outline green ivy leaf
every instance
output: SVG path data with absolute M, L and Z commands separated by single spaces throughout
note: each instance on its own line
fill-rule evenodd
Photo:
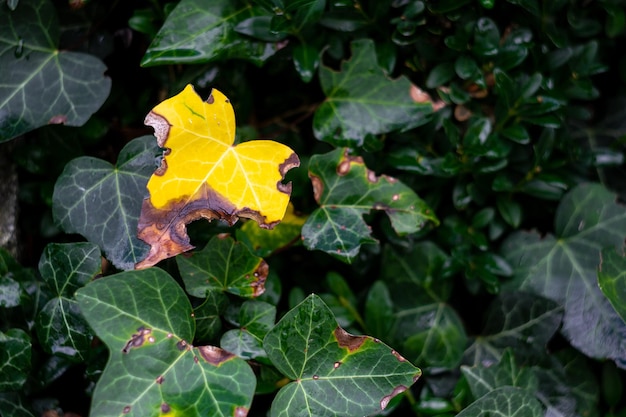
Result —
M 382 411 L 393 397 L 409 388 L 421 375 L 421 371 L 381 342 L 368 336 L 352 336 L 339 327 L 331 311 L 317 295 L 311 295 L 284 316 L 265 338 L 264 346 L 271 361 L 291 382 L 281 388 L 273 402 L 270 413 L 272 417 L 305 415 L 326 416 L 357 416 L 368 415 Z
M 223 335 L 220 342 L 220 346 L 224 349 L 246 360 L 255 359 L 261 362 L 266 362 L 267 355 L 263 347 L 263 339 L 275 324 L 276 314 L 276 307 L 270 304 L 261 301 L 253 300 L 249 300 L 243 303 L 239 311 L 238 321 L 240 328 L 227 331 Z
M 0 393 L 0 416 L 5 417 L 33 417 L 36 415 L 30 411 L 24 404 L 23 398 L 16 393 Z
M 366 137 L 398 130 L 408 130 L 423 124 L 429 120 L 428 116 L 432 113 L 431 103 L 415 103 L 410 96 L 411 82 L 403 77 L 393 80 L 389 79 L 377 64 L 374 42 L 368 39 L 364 39 L 352 42 L 352 55 L 349 61 L 343 62 L 340 73 L 326 67 L 320 67 L 320 82 L 327 99 L 316 110 L 313 122 L 314 133 L 317 139 L 326 141 L 335 145 L 355 147 L 363 145 Z
M 243 297 L 257 297 L 265 291 L 264 285 L 268 272 L 268 264 L 262 259 L 252 254 L 248 247 L 228 236 L 217 236 L 212 237 L 203 250 L 187 254 L 183 254 L 176 257 L 177 264 L 184 282 L 186 291 L 192 296 L 204 298 L 209 291 L 225 291 Z
M 617 251 L 613 248 L 606 248 L 602 251 L 601 261 L 598 272 L 598 281 L 600 288 L 620 317 L 626 322 L 626 259 L 623 253 Z
M 53 197 L 53 217 L 66 233 L 79 233 L 100 247 L 111 262 L 119 269 L 133 269 L 135 264 L 144 258 L 148 251 L 149 246 L 137 238 L 137 225 L 143 199 L 147 192 L 146 185 L 155 168 L 155 156 L 160 152 L 152 136 L 143 136 L 128 143 L 120 152 L 116 167 L 103 160 L 90 157 L 81 157 L 71 161 L 56 182 Z
M 525 389 L 530 393 L 534 393 L 538 387 L 538 380 L 530 368 L 520 368 L 516 363 L 513 354 L 513 350 L 509 348 L 505 350 L 500 360 L 496 365 L 486 366 L 461 366 L 461 370 L 467 381 L 474 397 L 477 399 L 503 386 L 510 386 Z
M 7 391 L 15 391 L 20 389 L 25 383 L 31 368 L 31 341 L 29 336 L 22 329 L 9 329 L 6 333 L 0 332 L 0 392 Z
M 246 414 L 250 407 L 255 386 L 255 378 L 249 366 L 242 360 L 219 348 L 211 346 L 192 347 L 190 343 L 194 337 L 194 324 L 191 305 L 181 287 L 163 270 L 152 268 L 139 271 L 128 271 L 97 280 L 76 292 L 81 311 L 98 336 L 110 350 L 109 361 L 96 386 L 90 414 L 100 416 L 144 416 L 164 414 L 194 416 Z
M 82 126 L 108 97 L 112 81 L 104 75 L 106 67 L 97 57 L 81 53 L 58 50 L 60 34 L 59 24 L 53 4 L 47 0 L 23 0 L 15 11 L 0 10 L 0 65 L 3 69 L 2 82 L 0 86 L 0 143 L 11 139 L 46 124 L 65 124 L 71 126 Z
M 311 81 L 316 71 L 319 66 L 320 58 L 319 50 L 312 45 L 308 44 L 297 44 L 293 50 L 293 57 L 294 67 L 302 80 L 307 83 Z
M 502 252 L 511 265 L 516 265 L 514 277 L 505 287 L 530 291 L 555 301 L 565 309 L 562 332 L 572 345 L 591 357 L 600 359 L 609 358 L 615 360 L 620 367 L 626 367 L 626 350 L 623 345 L 626 338 L 626 325 L 617 314 L 607 299 L 598 288 L 596 270 L 600 260 L 600 252 L 606 246 L 622 246 L 626 232 L 626 210 L 615 202 L 615 196 L 599 184 L 583 184 L 574 188 L 563 197 L 557 210 L 555 221 L 556 236 L 548 235 L 542 239 L 538 233 L 515 233 L 503 243 Z
M 227 59 L 238 58 L 246 59 L 258 65 L 262 64 L 279 49 L 276 44 L 256 41 L 251 38 L 237 32 L 235 28 L 241 22 L 249 18 L 262 14 L 254 8 L 247 4 L 238 4 L 229 0 L 219 0 L 213 1 L 208 4 L 200 0 L 182 0 L 172 11 L 149 47 L 141 62 L 141 66 L 148 66 L 178 64 L 195 64 Z
M 456 417 L 486 417 L 496 415 L 500 417 L 544 417 L 544 412 L 540 403 L 534 396 L 523 389 L 512 387 L 501 387 L 480 398 L 458 413 Z
M 224 313 L 228 305 L 228 299 L 224 293 L 217 291 L 209 291 L 206 295 L 204 302 L 199 306 L 194 309 L 194 315 L 196 326 L 196 331 L 195 340 L 201 342 L 212 340 L 219 336 L 222 325 L 220 316 Z
M 362 216 L 372 210 L 384 211 L 389 217 L 393 228 L 400 235 L 417 232 L 423 228 L 428 221 L 439 223 L 431 209 L 408 187 L 394 178 L 385 175 L 378 177 L 367 168 L 360 157 L 349 156 L 347 149 L 337 149 L 324 155 L 314 155 L 309 162 L 309 175 L 313 183 L 314 195 L 320 207 L 311 214 L 302 228 L 303 243 L 307 248 L 322 250 L 348 263 L 357 255 L 362 244 L 378 242 L 371 236 L 371 231 Z
M 386 340 L 393 324 L 394 317 L 393 306 L 393 300 L 390 295 L 388 288 L 383 281 L 375 281 L 370 288 L 366 299 L 365 306 L 364 320 L 367 326 L 368 331 L 374 336 Z
M 524 360 L 529 360 L 545 353 L 547 345 L 559 328 L 563 317 L 563 308 L 555 302 L 527 292 L 519 291 L 515 292 L 502 292 L 492 303 L 487 311 L 484 329 L 465 353 L 466 362 L 476 365 L 500 360 L 502 352 L 509 347 L 513 348 L 517 357 Z
M 91 243 L 72 243 L 68 244 L 50 244 L 46 246 L 39 263 L 39 270 L 42 277 L 54 295 L 44 306 L 37 317 L 36 328 L 38 338 L 46 351 L 50 353 L 63 356 L 74 361 L 84 361 L 89 350 L 92 337 L 90 329 L 79 310 L 77 302 L 72 298 L 75 291 L 94 278 L 101 270 L 101 256 L 98 247 Z

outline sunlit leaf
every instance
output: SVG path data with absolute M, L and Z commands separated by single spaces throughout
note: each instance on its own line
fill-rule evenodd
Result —
M 116 167 L 103 160 L 85 156 L 72 160 L 65 168 L 55 185 L 53 200 L 53 217 L 66 233 L 78 233 L 86 237 L 90 242 L 98 244 L 110 261 L 119 269 L 132 269 L 135 263 L 147 253 L 147 245 L 136 237 L 138 217 L 141 209 L 142 198 L 146 195 L 146 183 L 155 166 L 155 159 L 158 149 L 151 136 L 143 136 L 128 143 L 119 154 Z
M 39 263 L 39 270 L 43 279 L 52 291 L 54 297 L 44 305 L 37 318 L 36 328 L 38 339 L 46 351 L 53 354 L 64 356 L 75 361 L 84 361 L 91 344 L 92 334 L 78 307 L 78 303 L 73 298 L 74 292 L 95 277 L 101 271 L 101 258 L 99 249 L 95 244 L 86 243 L 50 244 L 45 248 Z
M 242 360 L 214 346 L 191 346 L 195 332 L 191 306 L 181 287 L 162 269 L 153 268 L 143 271 L 129 271 L 97 280 L 76 292 L 76 296 L 83 314 L 98 336 L 109 347 L 110 357 L 94 391 L 90 416 L 149 416 L 166 415 L 179 416 L 246 415 L 250 407 L 255 386 L 255 378 L 249 366 Z
M 598 280 L 600 288 L 620 317 L 626 322 L 626 259 L 623 253 L 618 252 L 613 248 L 602 250 L 602 256 L 598 274 Z
M 161 166 L 152 176 L 148 183 L 149 197 L 144 200 L 139 223 L 139 237 L 151 245 L 150 254 L 135 267 L 144 268 L 193 248 L 186 233 L 186 224 L 199 218 L 220 219 L 232 224 L 240 217 L 253 218 L 261 227 L 272 228 L 283 218 L 289 200 L 291 185 L 282 183 L 283 177 L 288 170 L 299 165 L 299 158 L 289 147 L 270 140 L 259 140 L 246 142 L 233 146 L 235 135 L 235 116 L 231 103 L 223 94 L 216 90 L 204 102 L 189 84 L 182 92 L 156 106 L 147 116 L 145 123 L 155 129 L 158 145 L 166 150 Z
M 311 214 L 302 228 L 302 234 L 305 246 L 310 249 L 322 250 L 346 262 L 350 262 L 358 253 L 362 244 L 378 242 L 371 236 L 371 228 L 364 222 L 363 215 L 374 210 L 382 211 L 387 214 L 395 231 L 401 235 L 417 232 L 425 226 L 428 221 L 438 222 L 432 210 L 408 187 L 396 179 L 385 175 L 379 176 L 367 168 L 360 157 L 351 156 L 346 149 L 337 149 L 326 154 L 312 156 L 309 165 L 309 176 L 313 184 L 314 196 L 320 207 Z
M 326 98 L 320 107 L 316 110 L 313 123 L 314 133 L 317 138 L 337 145 L 354 147 L 361 146 L 368 135 L 376 135 L 396 130 L 407 130 L 425 123 L 429 120 L 427 116 L 432 112 L 432 103 L 416 103 L 410 96 L 411 83 L 408 79 L 401 77 L 392 81 L 378 65 L 374 43 L 369 38 L 352 42 L 352 57 L 343 63 L 339 72 L 324 66 L 320 68 L 320 82 Z
M 60 29 L 53 3 L 48 0 L 23 0 L 14 11 L 9 11 L 2 5 L 0 11 L 0 68 L 2 68 L 2 80 L 0 84 L 0 142 L 8 140 L 41 126 L 48 124 L 65 124 L 71 126 L 82 126 L 108 97 L 112 81 L 104 75 L 106 68 L 100 59 L 88 54 L 58 49 Z
M 247 59 L 259 65 L 275 53 L 278 49 L 276 44 L 256 41 L 251 38 L 237 32 L 235 28 L 240 22 L 259 14 L 255 8 L 243 3 L 238 4 L 230 0 L 214 0 L 208 3 L 201 0 L 182 0 L 172 11 L 152 42 L 142 60 L 141 65 L 148 66 L 187 63 L 185 64 L 210 62 L 216 60 L 238 58 Z
M 600 359 L 611 358 L 621 367 L 626 367 L 626 325 L 614 310 L 609 301 L 600 290 L 597 283 L 597 268 L 600 262 L 600 251 L 606 247 L 622 247 L 626 233 L 626 208 L 616 203 L 616 197 L 599 184 L 584 184 L 578 186 L 565 195 L 558 207 L 555 220 L 556 236 L 548 235 L 542 238 L 538 233 L 532 232 L 515 233 L 503 243 L 502 251 L 509 263 L 516 266 L 513 278 L 506 287 L 530 291 L 555 301 L 564 308 L 564 315 L 562 332 L 575 347 L 591 357 Z
M 368 336 L 354 336 L 339 327 L 331 311 L 317 295 L 311 295 L 284 316 L 265 338 L 264 346 L 269 358 L 279 371 L 292 380 L 281 389 L 273 401 L 270 413 L 272 417 L 314 415 L 319 417 L 340 415 L 351 416 L 370 415 L 384 410 L 391 398 L 407 389 L 420 377 L 421 371 L 380 341 Z

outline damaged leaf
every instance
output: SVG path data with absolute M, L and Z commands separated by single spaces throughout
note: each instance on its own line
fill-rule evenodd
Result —
M 395 231 L 400 235 L 414 233 L 422 229 L 428 221 L 439 223 L 432 210 L 412 190 L 397 179 L 384 175 L 378 176 L 366 167 L 362 158 L 350 155 L 347 149 L 337 149 L 324 155 L 315 155 L 311 158 L 309 166 L 309 176 L 313 184 L 314 196 L 320 207 L 311 214 L 302 228 L 303 244 L 309 249 L 316 249 L 324 251 L 348 263 L 357 255 L 362 244 L 378 242 L 371 235 L 371 228 L 364 222 L 363 215 L 374 210 L 382 211 L 387 214 Z
M 289 147 L 270 140 L 256 140 L 233 145 L 235 137 L 235 116 L 230 100 L 220 92 L 214 89 L 206 101 L 202 101 L 190 84 L 182 92 L 156 106 L 146 117 L 145 123 L 155 129 L 158 145 L 166 149 L 161 165 L 148 181 L 149 197 L 144 200 L 139 221 L 138 236 L 151 246 L 148 256 L 136 265 L 137 269 L 149 267 L 164 259 L 192 249 L 186 230 L 186 224 L 200 218 L 223 220 L 232 225 L 241 217 L 255 219 L 261 227 L 270 229 L 280 222 L 285 212 L 291 192 L 291 184 L 282 184 L 285 173 L 300 164 L 298 157 Z
M 129 271 L 97 280 L 77 291 L 76 295 L 81 311 L 98 336 L 110 350 L 109 360 L 95 388 L 90 415 L 97 416 L 133 416 L 182 415 L 189 416 L 228 415 L 245 416 L 250 407 L 255 387 L 255 376 L 248 365 L 234 355 L 214 346 L 192 346 L 195 330 L 191 304 L 178 284 L 164 270 L 154 268 L 143 271 Z
M 319 296 L 311 295 L 284 316 L 264 339 L 264 346 L 269 358 L 279 371 L 292 381 L 281 388 L 273 402 L 270 413 L 272 417 L 301 415 L 301 410 L 307 410 L 307 415 L 324 416 L 348 415 L 352 416 L 377 414 L 385 409 L 391 399 L 409 388 L 421 376 L 421 371 L 379 340 L 368 336 L 354 336 L 339 327 L 331 311 Z
M 263 259 L 253 255 L 247 247 L 228 236 L 219 235 L 212 237 L 203 250 L 195 252 L 189 255 L 181 255 L 176 258 L 179 270 L 187 291 L 190 295 L 204 299 L 209 291 L 223 291 L 243 297 L 255 297 L 261 295 L 265 289 L 265 283 L 268 273 L 268 265 Z

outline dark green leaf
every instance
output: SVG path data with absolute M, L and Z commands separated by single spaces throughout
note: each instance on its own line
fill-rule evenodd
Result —
M 0 392 L 9 391 L 18 391 L 25 383 L 31 368 L 31 341 L 29 336 L 21 329 L 9 329 L 6 333 L 0 332 Z
M 456 415 L 459 417 L 486 417 L 496 415 L 502 417 L 544 417 L 544 412 L 540 403 L 534 396 L 523 389 L 512 387 L 501 387 L 480 398 Z
M 514 228 L 518 228 L 521 223 L 523 214 L 521 205 L 509 197 L 499 195 L 496 201 L 497 208 L 504 221 Z
M 436 14 L 443 14 L 448 13 L 460 8 L 472 0 L 441 0 L 436 2 L 427 2 L 428 8 L 430 11 Z
M 307 83 L 311 81 L 319 65 L 320 58 L 320 54 L 317 48 L 309 44 L 302 43 L 295 46 L 293 50 L 293 61 L 296 70 L 302 80 Z
M 90 157 L 82 157 L 75 159 L 69 163 L 55 184 L 53 199 L 53 214 L 56 222 L 68 233 L 79 233 L 86 237 L 89 241 L 99 245 L 109 260 L 119 269 L 132 269 L 136 263 L 146 256 L 149 246 L 137 238 L 137 223 L 143 199 L 147 192 L 146 186 L 148 179 L 155 169 L 156 156 L 159 150 L 152 136 L 144 136 L 128 143 L 121 151 L 116 167 L 105 161 Z
M 209 291 L 223 291 L 244 297 L 254 297 L 263 293 L 264 285 L 268 272 L 268 265 L 263 259 L 253 255 L 246 246 L 230 237 L 214 236 L 201 251 L 179 255 L 176 259 L 187 292 L 195 297 L 204 298 Z
M 110 357 L 95 390 L 90 414 L 100 416 L 141 416 L 167 414 L 193 416 L 245 414 L 250 407 L 255 385 L 255 377 L 248 365 L 242 360 L 216 347 L 210 346 L 192 347 L 194 328 L 191 305 L 179 285 L 163 270 L 152 268 L 140 271 L 129 271 L 97 280 L 77 291 L 76 295 L 82 312 L 99 337 L 109 347 Z
M 236 24 L 234 28 L 236 32 L 267 42 L 276 42 L 285 38 L 288 34 L 284 32 L 271 31 L 271 24 L 272 16 L 266 15 L 262 15 L 260 16 L 253 16 L 245 19 Z
M 602 250 L 600 263 L 598 273 L 598 282 L 600 288 L 618 314 L 626 323 L 626 259 L 623 253 L 612 248 L 606 248 Z
M 261 301 L 251 300 L 243 303 L 239 311 L 238 321 L 240 329 L 229 330 L 221 336 L 220 346 L 224 349 L 246 360 L 254 359 L 262 361 L 267 355 L 263 347 L 263 339 L 274 325 L 276 317 L 276 308 L 272 305 Z
M 327 99 L 315 111 L 313 126 L 316 138 L 338 145 L 361 146 L 368 135 L 376 135 L 396 130 L 407 130 L 428 122 L 428 115 L 432 113 L 431 103 L 415 103 L 410 96 L 411 82 L 403 77 L 393 80 L 389 79 L 377 64 L 374 42 L 366 39 L 352 42 L 352 55 L 350 60 L 342 63 L 340 73 L 324 66 L 320 67 L 320 82 Z
M 455 73 L 455 65 L 450 62 L 445 62 L 439 64 L 432 68 L 426 80 L 426 87 L 431 88 L 435 88 L 445 84 L 449 82 L 454 77 Z
M 265 337 L 264 346 L 272 363 L 285 375 L 292 380 L 279 391 L 272 404 L 271 417 L 304 415 L 329 416 L 344 415 L 348 416 L 369 415 L 384 410 L 391 398 L 410 387 L 422 373 L 380 341 L 367 336 L 352 336 L 338 326 L 330 310 L 318 296 L 311 295 L 283 317 L 280 321 Z
M 52 354 L 65 357 L 75 362 L 80 362 L 85 361 L 89 352 L 93 335 L 88 325 L 82 315 L 76 301 L 66 297 L 57 296 L 49 301 L 42 309 L 37 317 L 36 326 L 37 336 L 46 351 Z
M 500 32 L 495 22 L 487 17 L 481 17 L 476 23 L 474 31 L 474 43 L 471 51 L 479 56 L 490 56 L 498 54 L 498 48 L 500 40 Z
M 556 302 L 525 292 L 503 292 L 493 301 L 488 310 L 485 320 L 485 326 L 481 334 L 466 352 L 466 362 L 476 365 L 500 360 L 502 352 L 509 347 L 513 348 L 518 359 L 523 360 L 530 360 L 544 354 L 548 343 L 560 327 L 563 315 L 563 309 Z
M 367 168 L 361 158 L 348 155 L 347 149 L 338 149 L 323 155 L 314 155 L 309 162 L 309 174 L 313 183 L 315 198 L 320 207 L 311 214 L 302 229 L 303 242 L 307 248 L 322 250 L 349 263 L 357 254 L 362 244 L 377 242 L 371 236 L 371 231 L 363 219 L 363 214 L 376 210 L 384 211 L 389 217 L 395 231 L 400 235 L 417 232 L 425 226 L 428 221 L 438 222 L 432 211 L 409 187 L 395 179 L 384 175 L 379 177 Z
M 521 124 L 513 124 L 499 131 L 501 135 L 517 143 L 524 145 L 530 143 L 530 136 L 528 132 L 525 127 Z
M 195 339 L 203 342 L 212 340 L 218 336 L 222 326 L 221 320 L 220 316 L 224 313 L 228 304 L 228 299 L 224 293 L 217 291 L 210 291 L 206 294 L 206 298 L 202 304 L 194 309 L 194 315 L 196 326 L 196 332 Z
M 0 416 L 5 417 L 33 417 L 36 415 L 30 411 L 24 404 L 23 398 L 16 393 L 0 393 Z
M 101 259 L 100 252 L 97 246 L 91 243 L 81 243 L 59 244 L 52 243 L 46 246 L 39 262 L 39 271 L 43 279 L 57 297 L 71 298 L 76 290 L 85 285 L 101 272 Z
M 257 15 L 257 11 L 248 5 L 240 5 L 228 0 L 217 0 L 206 4 L 200 0 L 182 0 L 172 11 L 149 47 L 141 62 L 142 66 L 152 66 L 157 65 L 202 63 L 225 59 L 240 58 L 247 59 L 260 66 L 279 49 L 275 44 L 256 41 L 238 33 L 235 28 L 240 22 Z
M 526 390 L 530 393 L 534 393 L 538 387 L 538 380 L 530 368 L 521 368 L 516 364 L 513 349 L 509 348 L 504 351 L 498 364 L 487 366 L 480 365 L 471 367 L 466 366 L 462 366 L 461 370 L 469 385 L 475 399 L 482 397 L 499 388 L 505 386 L 518 387 Z
M 0 65 L 3 69 L 2 82 L 0 86 L 0 143 L 47 124 L 65 124 L 71 126 L 82 126 L 108 97 L 111 86 L 111 80 L 103 75 L 107 67 L 96 57 L 82 53 L 57 50 L 60 34 L 59 24 L 53 4 L 47 0 L 22 1 L 19 8 L 12 12 L 0 11 Z
M 556 236 L 548 235 L 542 239 L 537 233 L 517 233 L 503 243 L 502 251 L 507 260 L 516 267 L 513 281 L 507 284 L 508 288 L 525 289 L 553 300 L 564 307 L 565 312 L 562 332 L 572 344 L 590 357 L 614 359 L 619 366 L 626 366 L 626 353 L 623 348 L 623 341 L 626 336 L 626 326 L 597 286 L 596 268 L 600 261 L 600 249 L 609 246 L 622 246 L 626 232 L 626 210 L 615 202 L 615 196 L 598 184 L 584 184 L 576 187 L 560 201 L 555 220 Z
M 365 306 L 364 319 L 368 330 L 373 336 L 386 340 L 393 323 L 394 318 L 393 311 L 393 302 L 388 289 L 383 281 L 376 281 L 371 286 L 366 299 Z
M 478 65 L 474 59 L 469 55 L 464 55 L 459 56 L 456 60 L 454 66 L 455 71 L 458 76 L 462 79 L 469 79 L 473 78 L 480 73 L 480 69 Z

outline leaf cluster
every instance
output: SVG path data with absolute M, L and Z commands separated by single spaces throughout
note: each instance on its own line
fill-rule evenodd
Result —
M 195 0 L 135 2 L 0 0 L 0 151 L 7 153 L 19 177 L 19 255 L 0 248 L 0 413 L 2 417 L 74 412 L 84 415 L 186 415 L 358 416 L 367 415 L 464 416 L 626 416 L 623 385 L 626 378 L 625 199 L 626 69 L 626 6 L 623 1 L 533 0 Z M 161 164 L 163 153 L 143 119 L 155 105 L 190 85 L 205 99 L 214 87 L 227 94 L 237 113 L 237 143 L 259 138 L 279 141 L 297 152 L 302 165 L 286 175 L 293 189 L 287 215 L 273 230 L 260 229 L 254 221 L 192 223 L 187 229 L 195 250 L 141 271 L 133 270 L 150 249 L 135 233 L 149 177 Z

